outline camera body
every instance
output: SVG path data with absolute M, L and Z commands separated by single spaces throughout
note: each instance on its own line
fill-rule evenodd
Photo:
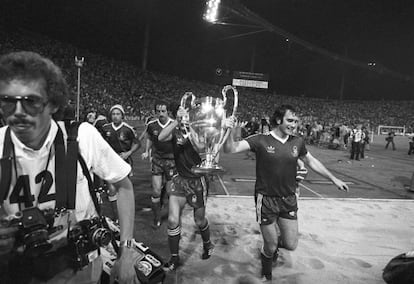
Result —
M 81 268 L 86 265 L 98 256 L 97 249 L 101 247 L 107 246 L 112 240 L 112 235 L 111 231 L 106 228 L 105 224 L 105 220 L 101 217 L 94 217 L 94 218 L 82 220 L 75 224 L 71 229 L 68 234 L 68 244 L 74 247 L 76 254 L 75 261 L 77 266 Z
M 15 226 L 19 228 L 15 236 L 15 246 L 17 250 L 21 247 L 24 248 L 23 252 L 24 256 L 31 257 L 36 257 L 51 249 L 52 245 L 49 240 L 49 235 L 54 228 L 53 226 L 55 214 L 55 209 L 49 209 L 41 210 L 37 207 L 30 207 L 18 212 L 14 215 L 2 218 L 1 223 L 6 226 Z

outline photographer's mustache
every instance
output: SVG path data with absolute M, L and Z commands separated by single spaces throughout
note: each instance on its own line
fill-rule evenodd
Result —
M 13 120 L 9 120 L 8 124 L 11 126 L 22 124 L 32 125 L 33 123 L 33 122 L 26 119 L 11 119 Z

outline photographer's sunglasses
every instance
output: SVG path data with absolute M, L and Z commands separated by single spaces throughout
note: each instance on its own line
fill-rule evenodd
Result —
M 32 116 L 36 115 L 43 112 L 45 106 L 47 105 L 48 101 L 45 101 L 42 97 L 30 95 L 28 96 L 14 96 L 0 95 L 0 108 L 2 109 L 5 116 L 9 116 L 15 112 L 18 100 L 21 104 L 26 113 Z

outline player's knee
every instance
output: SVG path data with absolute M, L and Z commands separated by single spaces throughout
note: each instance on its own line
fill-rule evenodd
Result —
M 152 195 L 154 196 L 158 196 L 158 198 L 161 194 L 162 189 L 162 185 L 153 185 Z
M 168 220 L 168 224 L 169 228 L 173 228 L 177 227 L 180 223 L 179 221 L 179 217 L 175 216 L 173 216 L 170 214 L 169 213 Z
M 265 255 L 270 256 L 272 256 L 277 249 L 277 245 L 274 243 L 264 243 L 263 247 L 263 251 Z
M 296 238 L 294 239 L 284 240 L 282 243 L 284 249 L 290 250 L 292 251 L 296 249 L 298 245 L 298 239 Z
M 196 225 L 200 228 L 205 227 L 208 222 L 206 219 L 207 218 L 195 218 L 194 220 Z

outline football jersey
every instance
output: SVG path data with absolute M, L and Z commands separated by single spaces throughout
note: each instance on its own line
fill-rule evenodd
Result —
M 296 188 L 297 159 L 306 155 L 307 151 L 305 144 L 302 138 L 294 136 L 289 136 L 287 140 L 283 143 L 277 139 L 271 133 L 267 135 L 259 134 L 250 136 L 246 138 L 251 150 L 256 153 L 256 177 L 255 192 L 270 196 L 284 197 L 295 194 Z
M 160 132 L 166 127 L 174 121 L 170 119 L 164 124 L 163 124 L 157 119 L 155 120 L 150 122 L 147 127 L 148 138 L 152 141 L 152 151 L 151 155 L 155 158 L 166 159 L 174 159 L 173 146 L 172 141 L 159 141 L 158 138 Z
M 183 177 L 191 178 L 200 177 L 201 175 L 196 174 L 191 171 L 192 167 L 201 163 L 201 159 L 198 153 L 194 149 L 192 144 L 189 139 L 183 136 L 182 132 L 179 127 L 176 127 L 173 132 L 173 140 L 172 138 L 175 163 L 178 174 Z
M 10 188 L 6 199 L 4 202 L 3 208 L 8 215 L 13 215 L 25 208 L 25 202 L 30 202 L 41 209 L 55 208 L 55 195 L 56 191 L 55 186 L 55 159 L 54 140 L 58 131 L 58 124 L 52 121 L 49 133 L 42 147 L 38 150 L 34 150 L 25 146 L 11 131 L 11 137 L 14 148 L 15 158 L 12 162 L 12 172 Z M 95 174 L 111 183 L 117 182 L 128 176 L 131 167 L 117 155 L 105 141 L 96 129 L 90 123 L 83 123 L 79 126 L 78 133 L 78 138 L 79 152 L 82 156 L 89 170 Z M 74 214 L 65 215 L 55 218 L 54 226 L 62 225 L 63 229 L 51 237 L 55 240 L 63 238 L 67 236 L 68 220 L 73 225 L 78 221 L 91 218 L 97 214 L 94 204 L 90 195 L 87 179 L 84 175 L 81 167 L 78 161 L 77 166 L 76 193 L 76 200 Z M 3 154 L 4 141 L 5 133 L 7 126 L 0 128 L 0 154 Z M 67 136 L 64 126 L 61 126 L 65 141 Z
M 103 115 L 99 115 L 93 124 L 101 134 L 103 136 L 104 136 L 103 127 L 104 125 L 108 123 L 107 119 Z
M 124 122 L 123 122 L 118 126 L 116 126 L 112 123 L 105 124 L 102 128 L 103 133 L 106 140 L 117 153 L 126 152 L 130 150 L 133 144 L 137 144 L 139 143 L 136 132 L 131 126 Z

